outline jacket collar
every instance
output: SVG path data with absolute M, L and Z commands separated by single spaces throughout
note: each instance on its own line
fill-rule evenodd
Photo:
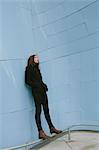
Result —
M 35 67 L 39 68 L 38 67 L 38 63 L 33 63 L 35 64 L 30 64 L 30 66 Z

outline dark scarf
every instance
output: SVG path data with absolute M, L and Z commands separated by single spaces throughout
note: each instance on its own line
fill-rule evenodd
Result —
M 39 69 L 39 63 L 34 63 L 29 65 L 33 66 L 31 67 L 37 67 L 35 68 Z

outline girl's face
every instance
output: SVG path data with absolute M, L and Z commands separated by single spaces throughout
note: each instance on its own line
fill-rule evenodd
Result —
M 39 63 L 39 58 L 36 54 L 34 57 L 34 61 L 35 63 Z

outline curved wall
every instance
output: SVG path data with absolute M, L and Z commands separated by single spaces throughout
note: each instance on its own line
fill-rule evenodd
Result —
M 64 0 L 50 1 L 39 1 L 28 0 L 20 1 L 15 0 L 13 1 L 1 0 L 0 3 L 0 148 L 3 148 L 21 144 L 31 140 L 35 140 L 38 138 L 37 134 L 37 130 L 34 117 L 35 113 L 34 101 L 32 97 L 31 90 L 24 83 L 24 71 L 29 55 L 36 53 L 40 56 L 40 66 L 44 82 L 48 85 L 49 92 L 48 90 L 49 105 L 51 117 L 54 123 L 57 128 L 65 129 L 69 125 L 81 123 L 98 124 L 99 122 L 99 18 L 99 0 L 73 1 Z M 42 111 L 42 125 L 46 132 L 49 133 L 48 127 Z

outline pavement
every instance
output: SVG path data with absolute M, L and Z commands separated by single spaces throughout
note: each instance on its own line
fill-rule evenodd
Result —
M 75 132 L 72 132 L 71 135 L 71 141 L 68 142 L 67 138 L 68 140 L 67 134 L 62 136 L 62 137 L 57 138 L 56 140 L 52 141 L 49 143 L 45 145 L 44 145 L 40 148 L 38 149 L 41 150 L 99 150 L 99 132 L 79 131 Z

